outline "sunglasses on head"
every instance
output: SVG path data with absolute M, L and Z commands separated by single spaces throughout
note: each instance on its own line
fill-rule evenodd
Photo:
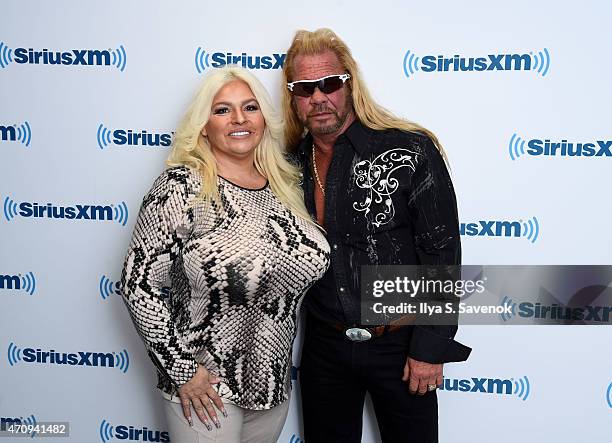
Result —
M 315 80 L 303 80 L 287 83 L 287 87 L 292 94 L 295 95 L 305 97 L 310 97 L 314 92 L 317 87 L 323 94 L 329 94 L 334 92 L 341 88 L 346 81 L 352 77 L 347 72 L 346 74 L 336 75 L 331 75 Z

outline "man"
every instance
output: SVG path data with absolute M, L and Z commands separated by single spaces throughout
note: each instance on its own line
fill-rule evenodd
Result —
M 436 442 L 438 437 L 436 387 L 442 383 L 443 362 L 467 360 L 470 349 L 454 341 L 457 326 L 384 326 L 365 328 L 360 323 L 360 267 L 366 265 L 454 265 L 460 263 L 460 242 L 455 194 L 436 136 L 418 125 L 396 118 L 373 101 L 361 79 L 357 65 L 345 43 L 328 28 L 312 32 L 298 31 L 287 53 L 283 73 L 287 88 L 283 96 L 283 110 L 286 123 L 286 141 L 290 147 L 295 146 L 304 171 L 303 185 L 307 207 L 325 229 L 331 248 L 331 267 L 323 278 L 312 287 L 305 302 L 307 320 L 300 372 L 306 442 L 361 442 L 363 405 L 366 392 L 370 393 L 383 442 Z

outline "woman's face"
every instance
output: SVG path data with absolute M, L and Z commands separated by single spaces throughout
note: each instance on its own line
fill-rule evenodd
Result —
M 265 122 L 258 103 L 249 86 L 241 80 L 233 80 L 222 87 L 214 97 L 209 120 L 202 130 L 202 135 L 207 136 L 213 153 L 218 160 L 229 159 L 242 159 L 254 156 L 254 151 L 261 141 L 265 127 Z

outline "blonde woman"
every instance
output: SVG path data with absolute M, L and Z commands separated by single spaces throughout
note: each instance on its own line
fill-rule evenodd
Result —
M 173 441 L 222 442 L 273 442 L 278 438 L 286 417 L 291 386 L 290 373 L 292 345 L 296 330 L 297 312 L 306 289 L 322 276 L 329 263 L 329 245 L 305 209 L 299 185 L 299 172 L 284 158 L 283 127 L 263 86 L 251 73 L 239 67 L 228 67 L 214 71 L 204 80 L 177 133 L 166 171 L 160 175 L 144 198 L 125 263 L 122 278 L 122 293 L 132 318 L 158 373 L 158 388 L 162 391 L 170 434 Z M 160 289 L 169 282 L 172 289 L 169 301 L 165 302 Z M 200 420 L 191 418 L 193 410 Z

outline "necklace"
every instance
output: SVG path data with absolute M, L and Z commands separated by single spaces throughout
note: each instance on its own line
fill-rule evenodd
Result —
M 321 191 L 323 196 L 325 196 L 325 190 L 320 179 L 316 163 L 316 159 L 315 154 L 316 148 L 313 142 L 312 149 L 312 153 L 313 167 L 315 175 L 316 180 Z

